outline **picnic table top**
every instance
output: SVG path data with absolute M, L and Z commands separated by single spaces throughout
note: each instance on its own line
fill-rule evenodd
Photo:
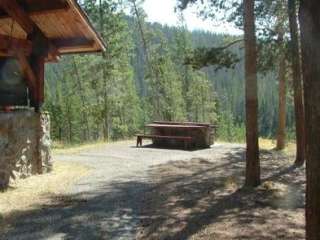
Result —
M 153 121 L 152 124 L 160 124 L 177 125 L 185 125 L 198 126 L 215 127 L 215 125 L 210 123 L 206 123 L 190 122 L 178 122 L 162 121 Z
M 180 129 L 203 129 L 207 127 L 208 126 L 191 125 L 185 125 L 169 124 L 158 124 L 152 123 L 154 124 L 147 124 L 146 127 L 155 128 L 163 128 Z

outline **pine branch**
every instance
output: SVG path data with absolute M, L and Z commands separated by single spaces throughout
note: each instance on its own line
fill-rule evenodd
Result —
M 215 66 L 216 71 L 217 70 L 223 68 L 233 68 L 240 60 L 236 54 L 227 49 L 236 44 L 243 41 L 243 39 L 238 39 L 232 42 L 231 42 L 226 45 L 221 47 L 203 48 L 198 48 L 194 49 L 190 55 L 185 59 L 185 63 L 186 65 L 190 65 L 195 69 L 200 69 L 204 67 L 213 66 Z

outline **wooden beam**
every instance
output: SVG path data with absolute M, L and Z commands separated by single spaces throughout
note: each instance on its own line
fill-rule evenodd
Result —
M 30 99 L 34 102 L 36 102 L 38 97 L 37 94 L 36 88 L 37 86 L 37 78 L 30 64 L 29 63 L 28 59 L 23 53 L 19 52 L 16 55 L 22 72 L 25 77 L 29 90 L 30 90 L 32 99 Z
M 8 15 L 20 25 L 27 35 L 27 39 L 32 42 L 32 51 L 29 58 L 25 57 L 20 51 L 18 54 L 18 58 L 23 71 L 26 77 L 27 83 L 31 91 L 32 104 L 35 108 L 38 112 L 44 100 L 44 87 L 44 69 L 45 59 L 50 55 L 54 57 L 60 55 L 57 49 L 49 40 L 43 33 L 39 27 L 35 24 L 28 14 L 19 3 L 17 0 L 0 0 L 0 8 L 6 11 Z M 40 6 L 44 6 L 47 4 L 44 3 Z
M 81 47 L 88 47 L 88 48 L 93 46 L 95 42 L 93 41 L 95 40 L 90 40 L 86 38 L 82 37 L 75 37 L 75 38 L 57 39 L 52 39 L 51 42 L 58 48 L 64 48 Z
M 60 59 L 60 53 L 57 48 L 56 48 L 54 44 L 50 44 L 52 45 L 50 46 L 54 48 L 50 48 L 47 55 L 45 59 L 45 62 L 58 62 Z
M 44 83 L 45 65 L 45 57 L 41 56 L 32 56 L 30 59 L 31 66 L 36 77 L 36 87 L 37 95 L 36 93 L 37 99 L 37 104 L 40 105 L 36 107 L 41 107 L 44 101 Z
M 35 30 L 35 25 L 31 20 L 29 17 L 23 10 L 17 2 L 16 0 L 0 0 L 0 7 L 18 23 L 27 34 L 32 34 Z
M 28 15 L 31 16 L 41 15 L 51 13 L 55 13 L 59 11 L 67 11 L 70 7 L 66 1 L 62 0 L 54 0 L 56 1 L 48 0 L 17 0 L 17 2 Z M 0 19 L 9 18 L 11 18 L 10 17 L 6 11 L 0 9 Z
M 95 43 L 94 40 L 91 40 L 84 37 L 72 37 L 74 38 L 55 39 L 51 39 L 50 42 L 56 47 L 58 51 L 50 50 L 46 59 L 46 62 L 58 62 L 60 58 L 60 54 L 59 51 L 63 52 L 74 49 L 75 48 L 89 48 L 93 47 Z
M 10 17 L 18 23 L 28 36 L 27 38 L 33 42 L 33 43 L 36 42 L 37 48 L 42 50 L 43 45 L 47 44 L 48 40 L 44 34 L 43 34 L 39 28 L 32 20 L 28 15 L 18 3 L 16 0 L 0 0 L 0 8 L 2 8 L 8 13 Z
M 28 37 L 27 37 L 36 47 L 37 48 L 33 48 L 33 54 L 40 55 L 47 55 L 50 48 L 50 50 L 51 50 L 55 49 L 54 51 L 57 51 L 55 47 L 54 45 L 50 43 L 49 39 L 44 35 L 40 29 L 33 21 L 24 10 L 18 3 L 17 0 L 0 0 L 0 8 L 1 8 L 6 11 L 9 16 L 19 24 L 26 33 Z
M 6 35 L 1 35 L 0 33 L 0 52 L 5 53 L 9 56 L 14 56 L 17 52 L 21 52 L 25 55 L 30 55 L 32 50 L 32 42 L 28 40 L 14 38 Z
M 21 53 L 17 53 L 16 57 L 17 57 L 19 63 L 21 68 L 21 70 L 26 80 L 29 89 L 31 93 L 32 103 L 32 104 L 36 109 L 36 111 L 38 111 L 44 101 L 44 76 L 45 58 L 43 57 L 31 56 L 33 57 L 28 58 L 24 55 Z

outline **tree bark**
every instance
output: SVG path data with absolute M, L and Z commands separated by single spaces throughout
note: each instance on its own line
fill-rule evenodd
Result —
M 277 144 L 276 149 L 278 150 L 282 150 L 285 148 L 286 136 L 286 63 L 285 56 L 284 52 L 282 52 L 280 57 L 279 64 L 279 69 L 278 73 L 279 83 L 279 120 L 277 136 Z M 283 43 L 283 36 L 281 33 L 279 36 L 279 41 L 282 46 Z
M 307 178 L 306 201 L 306 240 L 320 240 L 320 123 L 320 66 L 319 62 L 320 58 L 320 0 L 300 0 L 300 21 L 301 35 L 302 57 L 302 68 L 304 83 L 305 112 L 306 128 L 306 174 Z
M 293 81 L 294 95 L 295 116 L 296 132 L 296 140 L 297 148 L 295 164 L 299 166 L 303 165 L 305 161 L 305 126 L 304 107 L 303 90 L 301 72 L 300 54 L 299 45 L 299 40 L 297 19 L 296 6 L 296 0 L 288 0 L 288 4 L 289 22 L 291 39 L 290 44 L 290 50 L 292 62 Z
M 71 110 L 71 105 L 69 101 L 69 99 L 67 99 L 66 106 L 67 109 L 66 110 L 67 115 L 68 131 L 68 139 L 69 143 L 72 143 L 73 141 L 73 127 L 72 118 L 71 114 L 72 114 L 70 110 Z
M 104 141 L 109 141 L 110 136 L 109 129 L 110 128 L 109 123 L 109 103 L 108 80 L 111 76 L 107 74 L 107 67 L 109 66 L 104 66 L 102 71 L 103 77 L 103 97 L 104 111 L 103 109 L 104 118 L 103 129 Z M 103 4 L 103 0 L 99 0 L 99 19 L 100 29 L 102 37 L 103 38 L 105 39 L 104 32 L 104 25 L 105 27 L 104 21 Z M 108 59 L 108 55 L 104 52 L 102 53 L 102 57 L 104 60 L 104 64 L 107 65 L 106 63 Z
M 246 104 L 246 139 L 247 143 L 246 160 L 246 176 L 245 187 L 254 187 L 260 185 L 260 165 L 259 154 L 258 131 L 258 107 L 257 84 L 257 48 L 255 32 L 254 0 L 244 0 L 244 19 L 245 53 L 245 72 Z
M 143 28 L 142 24 L 141 19 L 138 8 L 137 9 L 136 1 L 134 0 L 130 1 L 132 2 L 134 10 L 134 12 L 136 16 L 139 30 L 142 41 L 143 47 L 145 52 L 145 56 L 146 62 L 149 68 L 150 68 L 150 72 L 152 72 L 151 68 L 151 63 L 149 55 L 149 50 L 147 42 Z

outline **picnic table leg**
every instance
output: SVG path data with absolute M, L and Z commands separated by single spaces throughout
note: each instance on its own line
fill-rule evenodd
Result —
M 142 137 L 141 136 L 137 136 L 137 147 L 139 147 L 139 145 L 142 146 Z

